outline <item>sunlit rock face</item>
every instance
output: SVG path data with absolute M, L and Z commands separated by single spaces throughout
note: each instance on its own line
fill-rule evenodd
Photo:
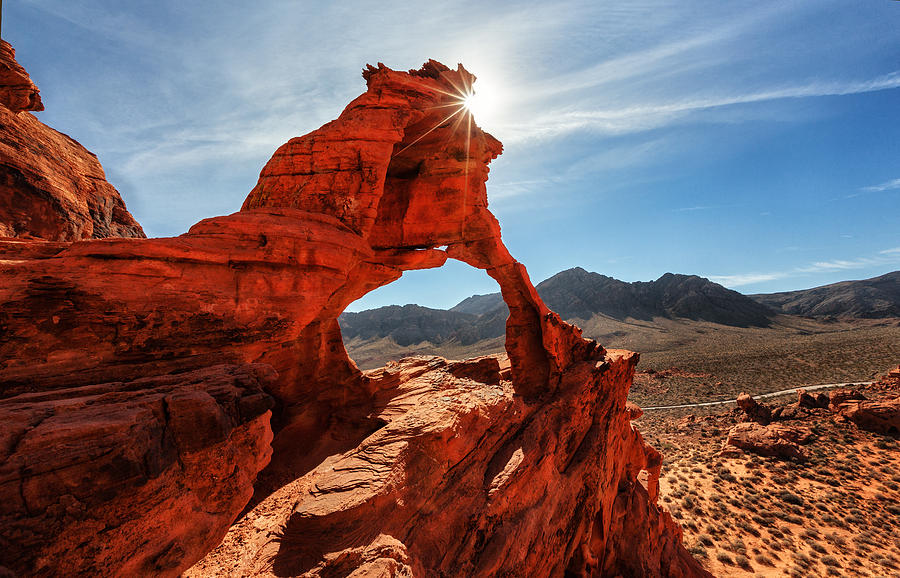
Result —
M 0 406 L 18 426 L 2 445 L 5 456 L 0 491 L 10 498 L 0 513 L 0 565 L 24 574 L 92 573 L 99 559 L 108 573 L 178 575 L 218 544 L 249 499 L 250 507 L 219 548 L 190 573 L 199 574 L 437 575 L 704 575 L 680 544 L 679 528 L 655 505 L 659 458 L 631 425 L 625 400 L 637 355 L 607 351 L 547 310 L 522 267 L 506 250 L 486 198 L 487 164 L 501 152 L 500 143 L 481 130 L 460 103 L 475 77 L 430 60 L 419 70 L 399 73 L 380 65 L 363 71 L 369 88 L 334 121 L 277 149 L 239 212 L 202 221 L 177 238 L 92 240 L 70 243 L 0 240 Z M 450 257 L 483 269 L 498 282 L 509 309 L 506 357 L 457 362 L 415 359 L 363 375 L 344 351 L 337 318 L 348 304 L 409 270 L 441 266 Z M 102 456 L 79 444 L 52 442 L 82 429 L 82 439 L 129 439 L 133 431 L 148 432 L 139 444 L 105 443 Z M 72 548 L 53 546 L 72 533 L 85 538 Z M 22 440 L 46 440 L 57 451 L 36 453 L 40 444 Z M 110 471 L 123 464 L 145 464 L 123 469 L 121 484 Z M 95 395 L 110 406 L 99 416 Z
M 15 59 L 15 51 L 9 43 L 4 40 L 0 40 L 0 105 L 14 112 L 28 111 L 40 111 L 44 110 L 38 89 L 34 84 L 27 72 Z

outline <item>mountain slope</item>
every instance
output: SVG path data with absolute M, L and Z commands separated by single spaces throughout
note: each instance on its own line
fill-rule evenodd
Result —
M 424 342 L 439 343 L 453 339 L 459 329 L 473 324 L 478 317 L 471 314 L 423 307 L 412 304 L 401 306 L 393 305 L 355 313 L 343 313 L 339 318 L 342 333 L 346 341 L 357 337 L 363 340 L 391 337 L 398 345 L 405 346 Z
M 656 317 L 677 318 L 711 322 L 738 327 L 767 326 L 775 312 L 765 305 L 758 303 L 739 293 L 725 288 L 702 277 L 667 273 L 655 281 L 629 283 L 579 268 L 573 268 L 559 273 L 537 285 L 536 289 L 550 308 L 566 319 L 589 319 L 598 313 L 621 321 L 627 318 L 650 320 Z M 480 324 L 505 316 L 505 306 L 499 293 L 471 296 L 454 307 L 450 311 L 478 314 Z
M 628 318 L 648 320 L 658 317 L 673 319 L 679 318 L 710 322 L 739 327 L 768 326 L 774 313 L 769 307 L 758 303 L 741 294 L 698 276 L 667 273 L 655 281 L 627 283 L 579 268 L 575 268 L 562 272 L 539 284 L 536 288 L 548 305 L 566 319 L 576 318 L 587 319 L 598 313 L 620 320 Z
M 881 276 L 865 280 L 841 282 L 805 290 L 767 294 L 749 295 L 751 299 L 787 314 L 817 317 L 834 317 L 875 319 L 893 317 L 900 317 L 900 271 L 895 271 Z
M 629 318 L 649 321 L 655 318 L 684 319 L 710 322 L 737 327 L 766 327 L 775 313 L 766 306 L 700 277 L 667 273 L 655 281 L 628 283 L 575 267 L 559 273 L 537 285 L 538 292 L 550 308 L 567 320 L 578 319 L 587 320 L 599 315 L 621 320 Z M 348 341 L 355 339 L 366 341 L 388 337 L 402 347 L 425 342 L 437 344 L 453 341 L 465 346 L 504 335 L 508 311 L 499 293 L 471 296 L 449 310 L 432 309 L 416 305 L 390 306 L 354 313 L 345 313 L 339 318 L 344 338 Z

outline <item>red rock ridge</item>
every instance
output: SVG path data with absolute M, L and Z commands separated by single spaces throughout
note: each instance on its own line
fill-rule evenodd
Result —
M 104 172 L 96 157 L 71 138 L 43 124 L 27 111 L 40 111 L 44 109 L 39 93 L 26 72 L 15 60 L 15 52 L 6 41 L 0 41 L 0 237 L 31 238 L 59 241 L 112 237 L 145 237 L 143 230 L 127 210 L 117 190 L 106 180 Z
M 0 39 L 0 104 L 14 112 L 29 111 L 40 111 L 44 110 L 38 89 L 34 84 L 27 72 L 15 59 L 15 51 L 7 41 Z
M 152 442 L 132 454 L 128 445 L 113 445 L 109 454 L 85 461 L 78 446 L 59 444 L 40 472 L 21 465 L 4 470 L 0 492 L 10 496 L 10 507 L 0 513 L 0 564 L 24 574 L 39 560 L 43 571 L 90 572 L 90 549 L 148 536 L 134 547 L 102 556 L 106 572 L 175 575 L 205 555 L 249 497 L 248 486 L 268 458 L 268 412 L 228 410 L 234 402 L 210 402 L 221 363 L 242 375 L 261 365 L 275 368 L 263 379 L 231 380 L 232 396 L 261 411 L 273 397 L 274 456 L 257 484 L 252 509 L 241 521 L 260 520 L 253 542 L 233 551 L 242 560 L 275 547 L 286 571 L 338 566 L 349 574 L 405 566 L 418 575 L 453 575 L 461 568 L 474 575 L 537 573 L 587 575 L 707 575 L 681 546 L 679 528 L 655 504 L 660 459 L 630 424 L 625 399 L 637 357 L 627 352 L 609 353 L 548 310 L 501 240 L 499 224 L 486 206 L 487 165 L 502 149 L 464 110 L 447 119 L 475 77 L 430 60 L 421 70 L 403 73 L 380 66 L 364 73 L 369 88 L 333 122 L 278 149 L 239 213 L 201 221 L 180 237 L 159 239 L 110 239 L 58 244 L 0 240 L 0 272 L 0 391 L 10 413 L 26 416 L 8 452 L 26 466 L 37 456 L 21 439 L 59 435 L 29 410 L 33 395 L 50 403 L 40 416 L 65 412 L 89 435 L 97 425 L 81 392 L 118 381 L 148 410 L 130 420 L 103 422 L 104 434 L 120 440 L 137 424 L 190 445 L 191 463 L 182 458 L 118 486 L 91 471 L 105 472 L 103 464 L 159 463 L 170 446 Z M 407 270 L 441 266 L 449 256 L 483 269 L 498 282 L 510 312 L 507 328 L 508 366 L 492 358 L 453 364 L 440 360 L 362 375 L 344 351 L 336 318 L 348 304 Z M 74 549 L 53 546 L 61 536 L 85 531 L 66 496 L 96 495 L 90 518 L 107 521 Z M 201 472 L 224 452 L 231 485 Z M 174 399 L 188 399 L 182 418 L 172 421 L 171 403 L 157 391 L 162 381 Z M 33 502 L 61 504 L 43 525 Z M 37 489 L 33 498 L 15 500 L 13 494 L 29 484 Z M 169 520 L 200 531 L 164 533 Z M 275 531 L 297 539 L 258 540 Z M 364 525 L 366 532 L 347 531 L 348 524 Z M 180 486 L 203 488 L 185 496 Z M 178 423 L 196 427 L 191 436 Z M 74 472 L 57 480 L 56 471 Z

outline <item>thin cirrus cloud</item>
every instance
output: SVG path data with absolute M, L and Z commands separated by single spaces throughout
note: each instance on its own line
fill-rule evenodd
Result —
M 590 130 L 611 135 L 618 135 L 651 130 L 679 121 L 688 115 L 725 107 L 786 99 L 796 99 L 860 94 L 900 88 L 900 70 L 888 74 L 862 81 L 815 83 L 755 91 L 749 93 L 692 98 L 665 104 L 652 104 L 592 110 L 560 110 L 548 113 L 535 119 L 531 123 L 509 131 L 514 140 L 555 137 L 579 130 Z M 900 178 L 886 183 L 863 189 L 869 191 L 879 191 L 900 188 Z
M 891 190 L 895 190 L 900 189 L 900 177 L 892 180 L 876 185 L 864 187 L 861 188 L 862 191 L 871 192 L 881 192 Z
M 712 281 L 731 288 L 779 280 L 795 278 L 811 275 L 856 270 L 900 263 L 900 247 L 896 247 L 879 251 L 877 255 L 848 260 L 835 260 L 814 262 L 808 265 L 794 268 L 788 270 L 762 273 L 747 273 L 728 275 L 718 275 L 708 277 Z

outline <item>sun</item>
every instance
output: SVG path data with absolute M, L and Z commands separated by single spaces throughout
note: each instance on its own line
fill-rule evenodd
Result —
M 482 123 L 489 122 L 494 108 L 494 105 L 488 97 L 489 92 L 485 91 L 481 92 L 476 92 L 473 90 L 468 90 L 462 97 L 462 106 L 473 118 L 477 122 Z

